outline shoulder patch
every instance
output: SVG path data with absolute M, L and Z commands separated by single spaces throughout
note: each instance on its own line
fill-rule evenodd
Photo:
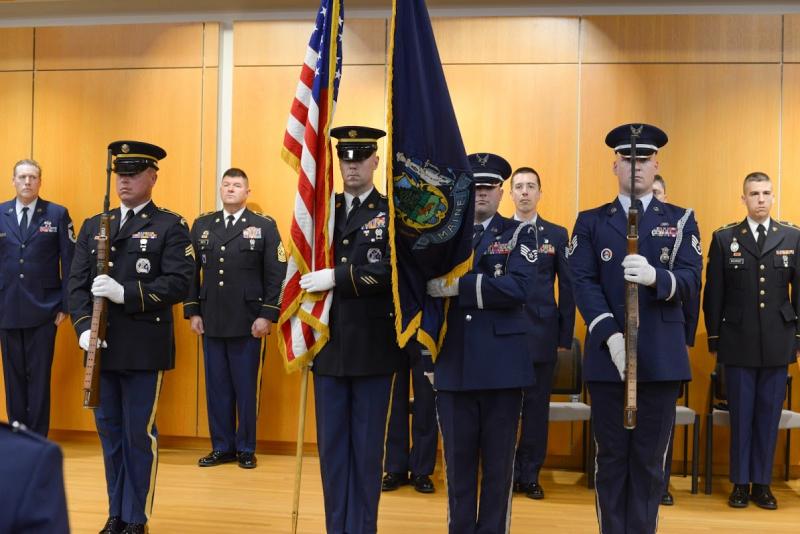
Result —
M 736 221 L 720 227 L 713 231 L 716 232 L 730 228 L 738 225 L 742 221 Z

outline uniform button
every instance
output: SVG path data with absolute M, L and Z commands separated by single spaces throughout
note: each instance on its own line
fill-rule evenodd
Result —
M 761 302 L 763 303 L 760 303 L 760 308 L 762 308 L 762 310 L 765 306 L 765 303 Z
M 763 283 L 765 282 L 765 278 L 764 277 L 760 277 L 760 282 Z
M 765 268 L 765 267 L 762 263 L 760 266 L 760 270 L 764 270 Z
M 764 295 L 765 294 L 765 290 L 761 289 L 763 290 L 760 290 L 760 295 Z
M 347 258 L 346 257 L 342 257 L 340 261 L 342 262 L 340 263 L 345 263 L 347 262 Z
M 468 322 L 472 320 L 472 316 L 468 314 L 465 316 L 465 320 Z
M 220 275 L 223 275 L 224 274 L 224 270 L 220 269 L 219 272 Z
M 25 249 L 26 247 L 25 243 L 24 245 L 23 243 L 21 246 L 22 249 Z
M 224 245 L 220 247 L 220 249 L 221 251 L 225 251 L 226 249 L 226 248 Z
M 220 286 L 224 286 L 224 281 L 220 281 L 218 285 Z
M 343 239 L 342 244 L 345 245 L 349 245 L 349 240 L 347 239 Z
M 19 278 L 24 279 L 25 277 L 26 276 L 22 273 L 20 273 Z
M 219 262 L 224 263 L 224 258 L 220 257 L 219 260 Z
M 116 249 L 113 245 L 111 248 L 111 251 L 116 251 Z
M 392 312 L 390 312 L 389 315 L 389 317 L 394 317 L 394 313 Z
M 160 317 L 157 317 L 156 320 L 156 322 L 160 322 L 161 321 Z
M 23 264 L 24 263 L 24 259 L 21 258 L 19 261 L 20 264 Z

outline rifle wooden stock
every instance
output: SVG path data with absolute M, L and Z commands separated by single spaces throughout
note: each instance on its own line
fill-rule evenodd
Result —
M 89 345 L 86 358 L 83 388 L 83 407 L 93 409 L 99 407 L 99 381 L 101 366 L 101 358 L 102 348 L 98 346 L 98 340 L 105 340 L 107 313 L 107 299 L 103 297 L 93 297 L 93 306 Z M 110 217 L 107 211 L 101 214 L 100 221 L 99 233 L 95 240 L 97 248 L 97 275 L 108 274 L 109 268 L 109 239 Z
M 625 286 L 626 291 L 625 312 L 625 343 L 626 361 L 624 419 L 623 424 L 626 429 L 632 429 L 636 427 L 637 398 L 637 350 L 639 319 L 638 283 L 626 281 Z M 638 254 L 638 209 L 632 205 L 628 215 L 627 254 Z

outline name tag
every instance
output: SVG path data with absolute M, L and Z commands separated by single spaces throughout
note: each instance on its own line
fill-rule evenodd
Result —
M 732 258 L 728 258 L 728 264 L 731 265 L 744 265 L 745 261 L 744 258 L 740 257 L 730 257 Z

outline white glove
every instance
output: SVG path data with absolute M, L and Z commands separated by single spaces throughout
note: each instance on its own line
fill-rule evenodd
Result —
M 618 332 L 609 336 L 606 342 L 609 350 L 612 361 L 619 373 L 621 380 L 625 380 L 626 359 L 625 342 L 624 335 Z
M 79 339 L 79 345 L 82 350 L 87 351 L 89 350 L 90 338 L 91 334 L 91 330 L 87 330 L 82 332 Z M 106 342 L 98 339 L 97 342 L 97 347 L 107 348 Z
M 424 376 L 427 378 L 431 385 L 432 387 L 434 383 L 434 372 L 424 372 Z
M 329 290 L 335 286 L 334 270 L 330 268 L 320 270 L 311 272 L 301 276 L 300 283 L 301 288 L 309 292 L 319 292 Z
M 97 297 L 105 297 L 117 304 L 123 304 L 124 300 L 124 287 L 115 280 L 106 274 L 95 277 L 91 290 L 93 295 Z
M 459 291 L 458 288 L 458 278 L 452 284 L 448 285 L 445 277 L 440 277 L 428 281 L 426 285 L 427 287 L 427 294 L 433 297 L 440 297 L 438 298 L 457 296 Z
M 626 255 L 622 262 L 624 270 L 624 277 L 626 281 L 633 282 L 647 286 L 653 286 L 656 281 L 656 269 L 650 265 L 645 257 L 637 254 Z

